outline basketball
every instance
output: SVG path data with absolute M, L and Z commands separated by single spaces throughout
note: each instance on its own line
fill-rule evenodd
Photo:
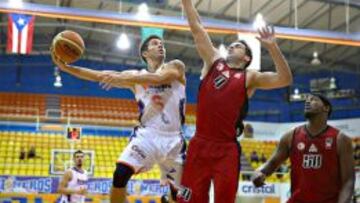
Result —
M 63 31 L 56 35 L 56 36 L 53 40 L 52 47 L 53 45 L 53 50 L 56 56 L 66 63 L 72 63 L 76 61 L 80 58 L 84 51 L 85 47 L 84 42 L 81 36 L 77 33 L 73 31 L 67 30 Z

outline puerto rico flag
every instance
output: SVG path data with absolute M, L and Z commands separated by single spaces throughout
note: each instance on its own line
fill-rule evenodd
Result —
M 8 29 L 7 48 L 7 52 L 10 53 L 28 54 L 32 51 L 32 47 L 34 24 L 35 17 L 34 16 L 19 14 L 9 14 L 8 17 Z

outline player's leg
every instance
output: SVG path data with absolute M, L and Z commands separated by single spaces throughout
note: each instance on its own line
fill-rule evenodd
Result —
M 224 156 L 215 162 L 214 163 L 214 185 L 215 203 L 231 203 L 235 202 L 238 185 L 239 180 L 240 164 L 240 151 L 238 145 L 232 145 L 224 147 Z
M 178 195 L 178 203 L 209 203 L 209 191 L 212 177 L 211 172 L 211 168 L 209 167 L 209 163 L 211 159 L 205 155 L 202 151 L 202 147 L 207 144 L 202 142 L 198 142 L 194 139 L 190 141 L 189 148 L 187 152 L 186 162 L 185 163 L 181 179 L 181 186 L 187 189 L 191 192 L 186 191 L 179 197 Z
M 126 199 L 126 186 L 132 175 L 137 173 L 146 171 L 150 169 L 155 161 L 154 160 L 154 149 L 151 145 L 148 140 L 141 135 L 137 135 L 139 136 L 132 138 L 132 140 L 124 150 L 117 162 L 117 166 L 113 178 L 113 186 L 111 190 L 111 194 L 110 197 L 111 203 L 124 203 Z
M 117 163 L 116 170 L 114 171 L 113 180 L 113 185 L 111 189 L 111 193 L 110 198 L 111 203 L 124 203 L 126 199 L 126 186 L 132 175 L 135 173 L 134 168 L 126 164 L 122 163 Z
M 167 161 L 160 164 L 159 165 L 162 176 L 161 179 L 161 183 L 169 185 L 169 189 L 168 198 L 167 198 L 169 203 L 175 203 L 176 201 L 177 195 L 180 188 L 180 184 L 183 165 L 182 163 L 175 162 L 175 160 L 167 160 Z
M 184 138 L 180 137 L 170 140 L 171 143 L 168 143 L 168 146 L 173 146 L 173 148 L 172 149 L 168 149 L 168 153 L 164 154 L 163 160 L 159 165 L 162 176 L 162 178 L 161 182 L 167 182 L 169 186 L 170 190 L 169 191 L 168 198 L 167 198 L 169 203 L 175 203 L 177 198 L 177 195 L 179 191 L 180 187 L 180 183 L 183 170 L 183 167 L 186 155 L 186 143 Z

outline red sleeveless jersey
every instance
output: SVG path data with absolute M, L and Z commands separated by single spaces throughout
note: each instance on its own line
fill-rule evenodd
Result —
M 291 166 L 291 196 L 288 202 L 291 203 L 337 203 L 341 185 L 341 180 L 339 167 L 339 163 L 337 151 L 337 136 L 340 132 L 329 125 L 320 135 L 312 138 L 304 125 L 295 129 L 293 137 L 290 156 Z
M 224 59 L 216 60 L 204 79 L 201 82 L 198 96 L 196 130 L 195 137 L 199 137 L 215 141 L 235 141 L 237 134 L 242 134 L 238 131 L 242 131 L 243 127 L 242 120 L 244 118 L 247 111 L 246 72 L 242 70 L 232 69 L 228 66 Z

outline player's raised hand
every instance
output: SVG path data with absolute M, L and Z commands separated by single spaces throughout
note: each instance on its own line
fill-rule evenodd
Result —
M 265 180 L 266 176 L 261 172 L 259 171 L 255 171 L 255 172 L 251 178 L 251 180 L 253 183 L 255 187 L 260 187 L 264 185 L 265 185 Z
M 275 32 L 274 27 L 269 25 L 267 25 L 258 29 L 258 34 L 259 32 L 260 37 L 256 37 L 261 43 L 264 46 L 269 49 L 272 46 L 276 43 Z

